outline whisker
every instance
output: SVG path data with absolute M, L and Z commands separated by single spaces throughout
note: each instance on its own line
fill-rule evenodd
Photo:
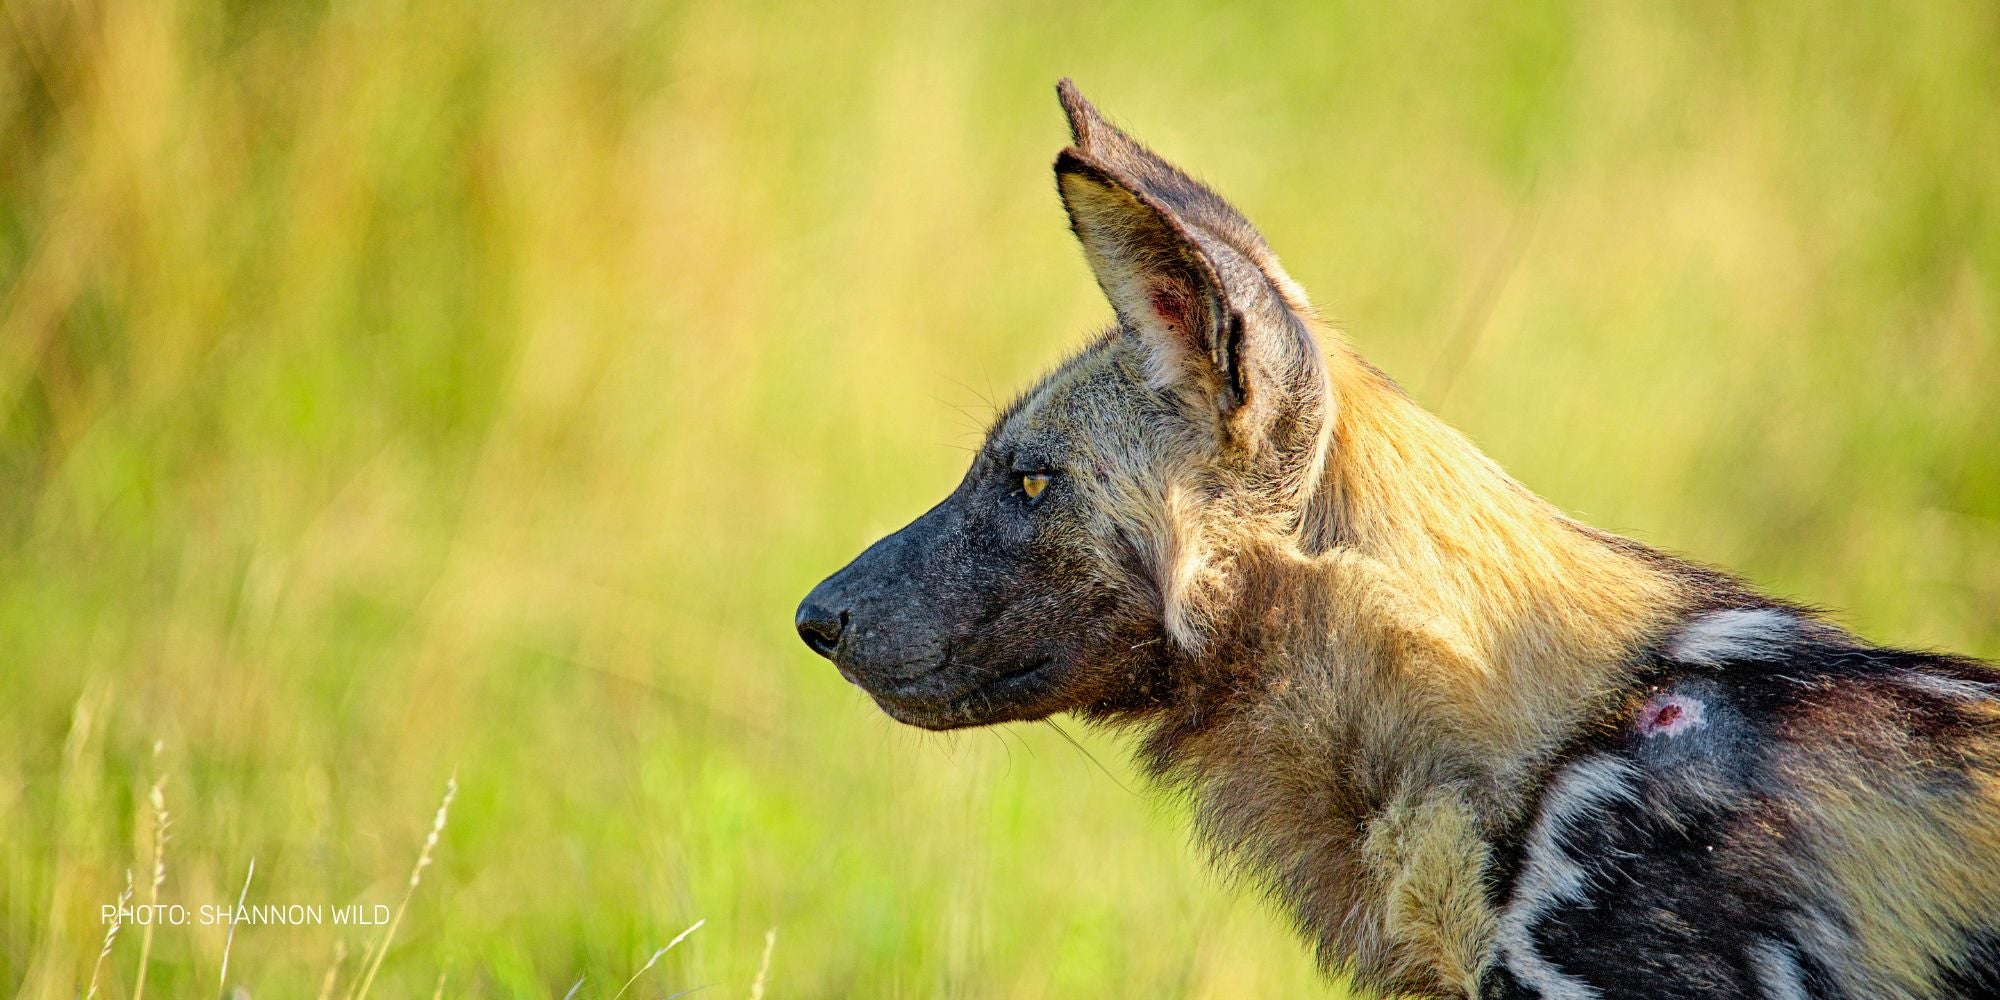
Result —
M 1118 787 L 1129 794 L 1139 797 L 1139 793 L 1124 783 L 1086 748 L 1069 734 L 1052 719 L 1041 720 L 1101 771 Z

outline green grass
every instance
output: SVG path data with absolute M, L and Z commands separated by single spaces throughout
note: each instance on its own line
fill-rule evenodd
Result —
M 148 896 L 155 780 L 172 817 L 162 900 L 230 903 L 255 856 L 251 902 L 396 904 L 451 773 L 459 795 L 372 995 L 561 996 L 609 997 L 676 933 L 706 919 L 625 995 L 748 996 L 771 927 L 770 997 L 1334 996 L 1277 917 L 1206 871 L 1173 806 L 1144 797 L 1117 741 L 1072 729 L 1101 768 L 1045 726 L 935 738 L 894 727 L 791 636 L 791 607 L 814 581 L 954 483 L 989 401 L 1020 385 L 1109 315 L 1068 237 L 1046 168 L 1065 137 L 1050 85 L 1068 73 L 1106 110 L 1235 198 L 1363 350 L 1535 488 L 1596 523 L 1739 570 L 1781 593 L 1832 606 L 1872 638 L 2000 656 L 2000 23 L 1991 4 L 1369 5 L 1120 5 L 636 3 L 4 3 L 0 54 L 0 984 L 32 997 L 73 997 L 88 979 L 128 869 Z M 341 996 L 383 929 L 243 927 L 230 950 L 231 981 L 258 997 L 314 996 L 339 944 Z M 158 927 L 146 975 L 148 998 L 214 992 L 225 929 Z M 141 934 L 125 927 L 102 971 L 99 996 L 134 994 Z

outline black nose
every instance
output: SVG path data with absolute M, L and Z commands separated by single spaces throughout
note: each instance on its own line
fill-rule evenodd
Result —
M 796 628 L 802 640 L 814 651 L 824 657 L 831 659 L 847 626 L 848 616 L 846 611 L 835 612 L 808 599 L 799 606 L 795 619 Z

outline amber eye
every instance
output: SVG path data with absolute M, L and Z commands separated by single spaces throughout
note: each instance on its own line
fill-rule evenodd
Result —
M 1046 473 L 1026 473 L 1021 476 L 1021 487 L 1026 496 L 1031 500 L 1040 496 L 1047 487 L 1052 477 Z

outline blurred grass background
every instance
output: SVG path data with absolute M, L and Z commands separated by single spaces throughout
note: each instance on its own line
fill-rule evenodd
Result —
M 707 919 L 627 995 L 745 996 L 773 926 L 770 996 L 1334 996 L 1277 918 L 1203 869 L 1172 808 L 1142 796 L 1115 740 L 1076 733 L 1099 766 L 1046 727 L 932 738 L 894 727 L 791 636 L 792 605 L 814 581 L 953 484 L 988 403 L 1019 386 L 1108 316 L 1066 231 L 1046 167 L 1065 137 L 1050 85 L 1070 73 L 1103 108 L 1236 199 L 1362 349 L 1539 491 L 1598 524 L 1738 569 L 1775 591 L 1832 606 L 1874 639 L 2000 656 L 2000 12 L 1991 3 L 1406 5 L 940 4 L 228 2 L 4 0 L 0 68 L 0 984 L 33 997 L 73 997 L 87 980 L 128 868 L 147 898 L 153 781 L 173 814 L 163 901 L 226 904 L 255 856 L 250 902 L 395 902 L 448 774 L 462 789 L 375 993 L 472 996 L 609 995 L 675 932 Z M 341 946 L 340 996 L 380 929 L 242 929 L 229 976 L 256 997 L 313 996 Z M 214 993 L 223 928 L 158 928 L 147 995 Z M 103 971 L 99 995 L 125 997 L 137 986 L 139 929 L 126 927 Z

